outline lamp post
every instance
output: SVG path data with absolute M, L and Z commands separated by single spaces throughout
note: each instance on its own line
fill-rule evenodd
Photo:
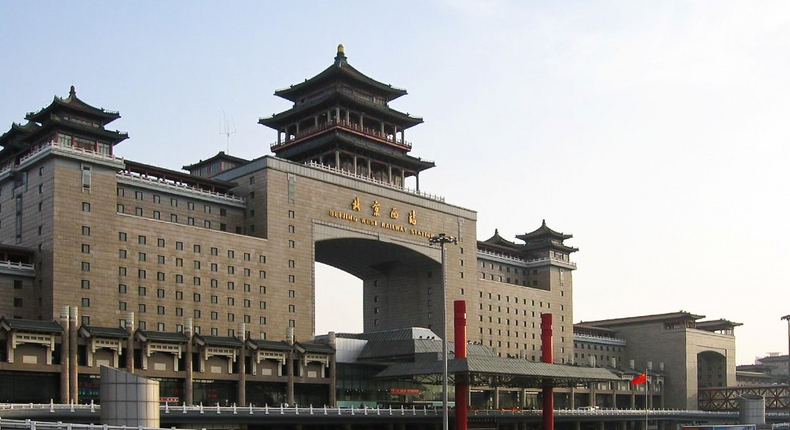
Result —
M 447 299 L 446 276 L 446 267 L 445 244 L 450 243 L 457 244 L 458 241 L 456 237 L 451 236 L 441 233 L 431 237 L 430 236 L 429 241 L 431 245 L 440 244 L 441 250 L 441 272 L 442 294 L 442 315 L 443 321 L 442 325 L 443 329 L 442 339 L 443 383 L 442 399 L 443 411 L 443 430 L 449 430 L 448 403 L 448 362 L 447 339 Z
M 787 373 L 788 378 L 787 383 L 787 396 L 788 418 L 788 425 L 790 425 L 790 314 L 782 317 L 781 316 L 781 320 L 786 320 L 788 325 L 788 375 Z

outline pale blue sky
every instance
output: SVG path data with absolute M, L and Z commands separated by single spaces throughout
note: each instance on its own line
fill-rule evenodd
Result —
M 738 364 L 745 364 L 768 352 L 787 352 L 787 326 L 778 318 L 790 312 L 788 168 L 790 125 L 790 2 L 670 1 L 640 2 L 621 1 L 539 2 L 516 1 L 308 2 L 190 2 L 20 1 L 0 0 L 0 128 L 49 103 L 53 95 L 66 96 L 72 83 L 83 100 L 122 113 L 113 127 L 130 132 L 130 138 L 115 149 L 122 157 L 176 169 L 227 148 L 218 127 L 224 111 L 238 131 L 230 137 L 230 154 L 250 159 L 267 154 L 276 133 L 257 124 L 257 119 L 288 108 L 288 103 L 273 96 L 273 91 L 312 76 L 331 64 L 338 43 L 344 43 L 349 62 L 367 75 L 410 92 L 391 106 L 425 119 L 425 124 L 406 131 L 415 155 L 436 161 L 438 167 L 421 175 L 421 189 L 447 197 L 448 202 L 478 211 L 478 239 L 489 238 L 496 227 L 506 239 L 533 230 L 545 219 L 552 228 L 573 234 L 578 269 L 574 274 L 574 321 L 683 310 L 745 324 L 736 330 Z M 317 332 L 361 330 L 361 285 L 319 270 Z

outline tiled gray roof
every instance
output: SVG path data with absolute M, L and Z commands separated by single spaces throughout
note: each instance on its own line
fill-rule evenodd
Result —
M 22 319 L 10 319 L 4 317 L 0 319 L 0 326 L 10 331 L 13 330 L 18 331 L 40 333 L 59 333 L 63 331 L 62 325 L 55 321 L 46 321 Z
M 326 344 L 312 343 L 298 343 L 298 341 L 296 345 L 302 348 L 307 352 L 319 353 L 330 354 L 335 354 L 335 349 L 330 346 Z
M 286 350 L 290 350 L 290 347 L 287 342 L 283 341 L 276 341 L 253 339 L 248 339 L 248 344 L 255 349 L 272 350 L 279 350 L 277 351 Z
M 124 329 L 120 327 L 111 327 L 89 326 L 83 325 L 80 329 L 81 334 L 85 337 L 119 338 L 125 339 L 129 337 L 129 333 Z
M 183 344 L 188 342 L 189 338 L 183 333 L 179 332 L 172 332 L 174 333 L 167 332 L 149 331 L 137 330 L 137 336 L 140 340 L 145 341 L 155 341 L 175 343 L 179 343 Z
M 580 382 L 599 381 L 619 381 L 623 379 L 604 368 L 593 368 L 589 367 L 535 362 L 519 359 L 512 359 L 497 357 L 489 357 L 471 356 L 465 359 L 453 359 L 448 362 L 448 372 L 452 374 L 459 373 L 487 376 L 499 375 L 509 377 L 514 380 L 520 380 L 523 386 L 540 386 L 545 379 L 551 379 L 554 386 L 572 385 Z M 382 379 L 397 379 L 431 375 L 438 375 L 442 373 L 442 361 L 430 362 L 400 363 L 388 367 L 375 377 Z
M 203 345 L 203 344 L 213 346 L 240 347 L 244 344 L 242 341 L 235 337 L 225 337 L 215 336 L 199 335 L 195 335 L 194 338 L 197 343 Z

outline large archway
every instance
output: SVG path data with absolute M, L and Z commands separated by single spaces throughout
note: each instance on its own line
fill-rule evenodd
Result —
M 725 356 L 719 352 L 711 351 L 704 351 L 697 354 L 697 382 L 698 388 L 723 387 L 728 385 L 727 374 L 727 361 Z
M 316 238 L 314 250 L 314 262 L 341 270 L 354 278 L 332 275 L 343 283 L 342 287 L 317 284 L 317 288 L 335 288 L 349 293 L 346 283 L 361 279 L 362 309 L 343 307 L 337 308 L 334 312 L 358 319 L 361 312 L 363 331 L 374 331 L 413 326 L 427 327 L 437 331 L 442 330 L 440 249 L 415 241 L 396 241 L 382 236 L 361 234 L 357 231 L 352 231 L 324 226 L 316 226 L 319 233 Z M 346 300 L 356 306 L 361 302 L 355 300 Z M 316 303 L 316 308 L 321 307 L 322 303 Z M 316 296 L 322 295 L 318 290 Z

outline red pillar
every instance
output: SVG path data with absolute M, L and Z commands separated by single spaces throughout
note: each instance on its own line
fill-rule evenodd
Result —
M 542 362 L 547 363 L 553 363 L 553 342 L 552 319 L 552 314 L 544 313 L 541 317 L 542 347 Z M 553 411 L 554 407 L 553 388 L 549 383 L 551 381 L 545 381 L 546 383 L 543 388 L 543 430 L 554 430 L 554 418 Z
M 455 346 L 454 351 L 456 359 L 467 358 L 467 333 L 466 304 L 464 300 L 458 300 L 454 302 L 454 340 Z M 455 381 L 455 430 L 467 430 L 468 413 L 469 397 L 468 399 L 469 387 L 469 383 L 465 380 L 466 376 L 456 375 Z

